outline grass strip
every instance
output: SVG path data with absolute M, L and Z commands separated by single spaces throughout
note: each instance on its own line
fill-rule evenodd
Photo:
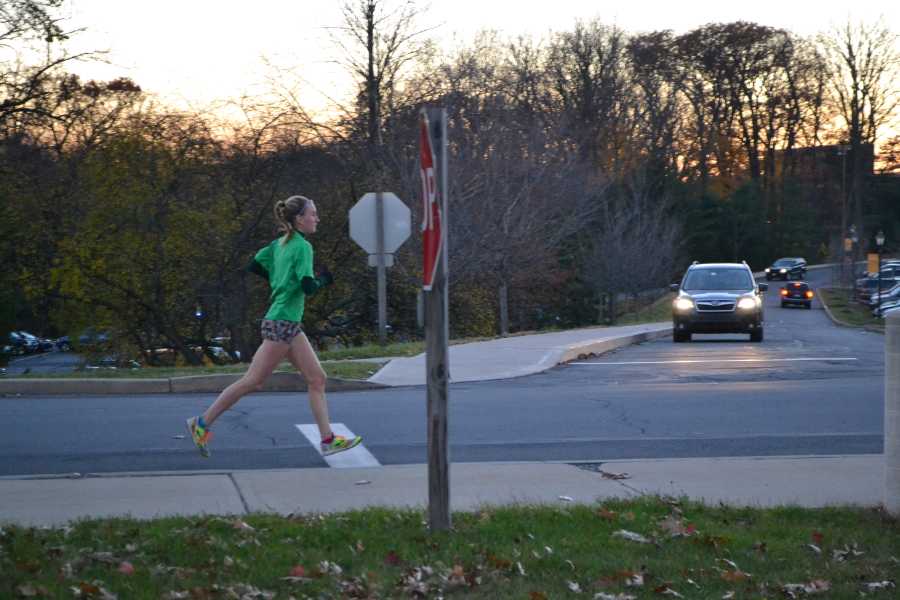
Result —
M 669 321 L 672 319 L 672 303 L 675 295 L 667 293 L 650 304 L 635 311 L 623 315 L 616 320 L 616 325 L 631 325 Z
M 851 299 L 852 290 L 844 288 L 820 288 L 818 291 L 820 300 L 826 305 L 834 317 L 845 324 L 858 327 L 871 327 L 884 329 L 884 321 L 871 315 L 871 307 L 857 302 Z
M 422 511 L 378 509 L 330 515 L 164 518 L 146 522 L 121 519 L 86 520 L 56 530 L 5 526 L 0 531 L 0 597 L 177 598 L 519 598 L 537 600 L 570 597 L 612 599 L 676 597 L 729 599 L 822 597 L 831 599 L 896 598 L 900 550 L 900 525 L 881 511 L 855 508 L 800 509 L 792 507 L 764 509 L 713 507 L 669 499 L 646 497 L 635 500 L 566 507 L 507 507 L 455 514 L 451 532 L 428 533 Z

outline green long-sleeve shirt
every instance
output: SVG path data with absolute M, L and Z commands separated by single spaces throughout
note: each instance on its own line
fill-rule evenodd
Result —
M 271 320 L 282 320 L 296 322 L 302 321 L 306 297 L 309 289 L 309 285 L 304 286 L 303 281 L 306 277 L 313 279 L 313 248 L 303 235 L 296 231 L 284 245 L 279 237 L 256 253 L 250 269 L 267 277 L 271 288 L 270 306 L 264 318 Z

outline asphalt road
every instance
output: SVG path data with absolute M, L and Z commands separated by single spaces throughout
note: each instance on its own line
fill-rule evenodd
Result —
M 538 375 L 511 380 L 452 385 L 450 389 L 450 457 L 454 462 L 543 460 L 594 461 L 632 457 L 734 456 L 880 453 L 883 447 L 883 335 L 833 326 L 816 301 L 813 310 L 779 308 L 777 297 L 778 282 L 774 282 L 767 296 L 765 342 L 750 344 L 748 336 L 698 335 L 690 344 L 673 344 L 669 338 L 626 348 L 593 360 L 569 364 Z M 212 459 L 202 460 L 184 436 L 183 419 L 204 409 L 215 397 L 206 394 L 114 397 L 28 397 L 0 399 L 0 475 L 306 467 L 328 466 L 296 426 L 313 422 L 303 395 L 274 393 L 249 395 L 216 424 Z M 425 393 L 422 387 L 329 394 L 332 421 L 363 435 L 366 448 L 381 465 L 426 462 Z M 808 278 L 815 285 L 825 274 Z
M 7 364 L 7 373 L 11 376 L 26 373 L 57 373 L 74 371 L 83 361 L 82 357 L 72 352 L 51 351 L 51 352 L 32 354 L 14 358 Z

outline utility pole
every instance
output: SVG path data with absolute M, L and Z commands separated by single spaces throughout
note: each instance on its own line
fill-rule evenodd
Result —
M 840 269 L 841 287 L 847 287 L 847 275 L 846 271 L 847 249 L 847 209 L 846 186 L 846 156 L 851 146 L 845 144 L 839 144 L 837 153 L 841 158 L 841 204 L 840 257 L 841 265 Z

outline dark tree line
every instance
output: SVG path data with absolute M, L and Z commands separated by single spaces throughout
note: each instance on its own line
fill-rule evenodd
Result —
M 813 260 L 833 254 L 842 232 L 841 207 L 868 237 L 882 227 L 893 241 L 900 235 L 896 186 L 868 174 L 866 155 L 896 112 L 897 37 L 881 25 L 844 28 L 813 40 L 754 23 L 709 24 L 678 36 L 668 30 L 635 35 L 597 21 L 582 22 L 543 41 L 484 33 L 463 47 L 442 53 L 430 43 L 415 4 L 365 0 L 346 4 L 343 25 L 335 30 L 341 58 L 357 79 L 351 101 L 330 121 L 316 120 L 286 91 L 278 101 L 242 100 L 243 122 L 223 122 L 209 115 L 172 111 L 132 81 L 86 82 L 66 72 L 65 33 L 50 15 L 58 2 L 0 2 L 6 44 L 47 44 L 46 62 L 25 68 L 18 62 L 0 63 L 0 191 L 2 195 L 3 327 L 30 327 L 47 334 L 74 333 L 87 326 L 113 330 L 123 346 L 153 363 L 155 347 L 173 348 L 191 363 L 214 336 L 230 337 L 230 349 L 248 358 L 257 342 L 256 324 L 266 305 L 266 287 L 242 269 L 254 252 L 274 235 L 271 208 L 277 198 L 300 192 L 316 198 L 323 221 L 316 242 L 317 258 L 335 273 L 338 283 L 311 302 L 306 327 L 319 343 L 367 341 L 375 332 L 375 276 L 347 234 L 347 211 L 365 191 L 394 191 L 413 209 L 415 235 L 401 249 L 389 274 L 389 318 L 397 336 L 416 336 L 415 305 L 420 266 L 416 115 L 424 105 L 444 106 L 449 115 L 451 326 L 454 335 L 484 335 L 556 324 L 583 325 L 601 322 L 601 299 L 638 295 L 671 282 L 690 260 L 746 260 L 756 269 L 779 255 L 802 254 Z M 880 170 L 894 169 L 897 144 L 888 142 Z M 848 153 L 835 160 L 835 146 L 846 145 Z

